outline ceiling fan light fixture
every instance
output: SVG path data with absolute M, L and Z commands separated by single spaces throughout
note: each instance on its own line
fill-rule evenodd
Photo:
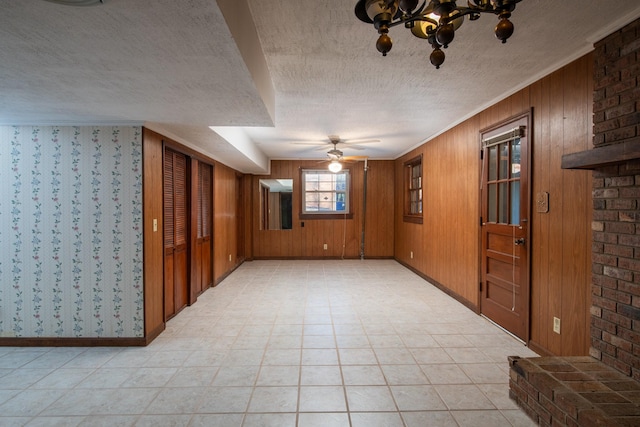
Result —
M 329 163 L 328 168 L 330 172 L 336 173 L 340 172 L 342 169 L 342 164 L 337 160 L 333 160 Z
M 98 5 L 103 4 L 105 0 L 44 0 L 51 3 L 53 3 L 62 5 L 73 6 L 94 6 Z

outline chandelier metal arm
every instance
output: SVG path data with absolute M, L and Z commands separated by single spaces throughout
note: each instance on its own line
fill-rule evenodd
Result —
M 500 19 L 494 30 L 496 37 L 504 44 L 512 34 L 515 28 L 509 19 L 516 6 L 521 0 L 467 0 L 467 7 L 457 5 L 455 0 L 422 0 L 422 4 L 418 8 L 418 0 L 358 0 L 354 10 L 357 18 L 366 23 L 372 24 L 380 35 L 376 44 L 377 49 L 384 57 L 391 50 L 393 43 L 389 35 L 389 29 L 402 24 L 417 37 L 427 39 L 434 49 L 430 57 L 431 62 L 437 69 L 444 61 L 445 56 L 440 48 L 446 48 L 454 38 L 455 31 L 462 23 L 465 15 L 472 21 L 478 20 L 481 14 L 490 14 L 497 15 Z M 419 22 L 429 24 L 418 24 Z
M 418 21 L 427 22 L 438 26 L 438 21 L 432 18 L 430 18 L 428 13 L 423 12 L 424 6 L 426 5 L 426 1 L 420 9 L 410 15 L 400 16 L 389 23 L 387 27 L 391 28 L 400 25 L 405 25 L 409 23 Z M 459 7 L 455 9 L 458 13 L 455 14 L 455 19 L 464 16 L 478 14 L 487 14 L 500 15 L 505 9 L 484 8 L 474 7 Z M 517 3 L 523 0 L 511 0 L 512 3 Z M 509 11 L 514 8 L 505 8 Z

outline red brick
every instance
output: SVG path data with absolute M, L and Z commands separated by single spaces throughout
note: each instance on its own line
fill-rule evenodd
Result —
M 631 403 L 623 403 L 619 404 L 603 404 L 598 406 L 604 413 L 612 417 L 617 416 L 630 416 L 628 415 L 639 416 L 640 414 L 640 407 Z M 614 425 L 613 423 L 608 425 Z
M 607 310 L 603 310 L 603 315 L 602 319 L 615 325 L 616 325 L 616 329 L 619 326 L 631 329 L 631 319 L 627 318 L 624 316 L 614 312 Z M 617 329 L 613 331 L 609 330 L 607 331 L 615 334 Z
M 612 312 L 616 313 L 615 312 L 617 308 L 615 301 L 609 300 L 604 298 L 600 296 L 592 296 L 592 304 L 603 309 Z M 603 318 L 605 314 L 603 311 Z
M 542 407 L 544 407 L 547 412 L 551 415 L 552 419 L 552 425 L 558 425 L 557 422 L 564 424 L 566 421 L 566 414 L 556 405 L 550 400 L 544 396 L 540 396 L 540 400 L 539 402 Z
M 619 118 L 619 122 L 621 127 L 633 126 L 636 125 L 640 124 L 640 113 L 632 113 L 634 114 L 630 114 L 620 117 Z
M 538 421 L 540 425 L 546 424 L 547 425 L 551 425 L 551 420 L 552 418 L 550 413 L 537 401 L 529 401 L 528 404 L 535 412 L 538 416 Z
M 632 375 L 631 374 L 631 366 L 626 364 L 622 362 L 618 359 L 609 355 L 603 354 L 602 358 L 602 362 L 611 367 L 623 373 L 628 376 Z
M 553 399 L 554 391 L 559 390 L 565 389 L 562 383 L 544 371 L 539 373 L 532 373 L 530 376 L 530 382 L 533 387 L 538 391 L 539 395 L 538 400 L 541 396 L 545 396 L 549 399 Z
M 617 335 L 621 338 L 627 340 L 633 344 L 636 345 L 640 345 L 640 333 L 632 331 L 632 330 L 625 328 L 620 328 L 620 329 Z
M 594 83 L 594 90 L 598 90 L 602 89 L 619 82 L 620 80 L 620 73 L 613 72 L 612 74 L 607 75 L 601 79 L 595 82 Z M 599 61 L 602 58 L 598 58 Z M 607 55 L 603 55 L 603 57 L 605 56 Z
M 611 96 L 613 97 L 608 97 L 604 99 L 601 101 L 595 102 L 593 108 L 595 113 L 602 111 L 606 110 L 605 109 L 614 107 L 618 105 L 619 105 L 619 96 Z M 593 133 L 597 133 L 599 132 L 595 132 Z
M 613 213 L 617 213 L 620 221 L 627 222 L 632 222 L 636 223 L 636 222 L 640 221 L 640 212 L 624 212 L 626 211 L 619 212 L 613 211 Z
M 627 43 L 623 46 L 621 48 L 620 53 L 622 56 L 630 54 L 632 52 L 640 50 L 640 39 L 637 39 L 632 42 Z
M 637 205 L 636 200 L 632 199 L 608 199 L 606 205 L 607 209 L 620 210 L 632 210 L 636 209 Z
M 603 356 L 608 355 L 611 357 L 615 357 L 616 355 L 616 347 L 603 341 L 594 341 L 592 344 L 594 348 L 595 348 L 601 352 Z
M 604 177 L 600 177 L 598 178 L 594 177 L 592 180 L 592 188 L 596 189 L 599 188 L 603 188 L 604 186 L 604 182 L 605 178 Z
M 614 83 L 606 88 L 606 98 L 620 94 L 622 92 L 632 89 L 636 87 L 636 83 L 635 79 L 629 79 Z M 626 65 L 623 63 L 617 63 L 620 65 Z
M 612 108 L 607 109 L 604 111 L 605 115 L 605 121 L 617 118 L 621 118 L 623 116 L 630 115 L 636 112 L 635 99 L 634 102 L 630 102 L 622 104 Z M 632 89 L 627 87 L 626 89 Z
M 612 130 L 605 132 L 605 141 L 609 143 L 614 142 L 618 142 L 618 141 L 622 142 L 633 137 L 637 136 L 637 131 L 636 126 L 629 126 L 625 127 L 622 127 Z
M 633 248 L 624 246 L 617 245 L 613 245 L 605 244 L 602 251 L 606 254 L 614 255 L 616 256 L 629 258 L 633 258 L 634 254 Z
M 615 423 L 601 411 L 597 409 L 584 409 L 579 412 L 577 420 L 580 426 L 587 427 L 614 427 Z
M 620 125 L 618 119 L 614 118 L 615 119 L 606 120 L 602 122 L 598 123 L 593 126 L 595 134 L 598 134 L 619 129 Z M 619 105 L 616 101 L 615 105 L 610 106 L 606 109 L 610 109 Z M 609 102 L 609 99 L 602 102 L 605 103 Z
M 613 289 L 617 288 L 617 283 L 618 283 L 617 279 L 609 277 L 602 275 L 592 275 L 592 283 L 597 286 L 604 288 L 609 288 Z M 602 292 L 600 291 L 597 295 L 601 296 Z
M 619 244 L 624 245 L 636 247 L 640 247 L 640 236 L 620 235 L 618 241 Z M 607 242 L 602 242 L 605 243 Z
M 605 225 L 605 232 L 614 233 L 631 234 L 635 234 L 635 226 L 633 223 L 625 222 L 607 222 Z
M 527 400 L 531 399 L 537 400 L 538 398 L 538 391 L 527 381 L 522 377 L 519 377 L 517 384 L 529 397 Z
M 528 398 L 528 396 L 525 390 L 516 383 L 518 382 L 510 381 L 510 395 L 509 393 L 510 398 L 518 403 L 522 402 L 526 402 Z
M 628 293 L 620 292 L 618 290 L 608 289 L 603 289 L 603 293 L 602 297 L 614 301 L 619 304 L 623 304 L 630 305 L 631 303 L 631 297 Z
M 618 259 L 618 267 L 620 268 L 638 272 L 640 272 L 640 260 L 631 259 L 627 258 L 622 258 L 622 257 Z
M 556 393 L 554 401 L 558 408 L 564 412 L 569 416 L 577 420 L 579 410 L 590 409 L 594 409 L 593 405 L 591 404 L 585 399 L 572 391 L 564 391 Z
M 621 103 L 633 102 L 640 98 L 640 87 L 638 87 L 624 92 L 620 94 L 620 99 L 619 99 Z M 638 66 L 636 65 L 636 67 L 640 67 Z M 624 74 L 625 70 L 623 70 Z
M 593 232 L 592 235 L 593 240 L 597 242 L 607 243 L 612 244 L 616 244 L 618 243 L 618 239 L 617 235 L 608 233 L 600 232 Z M 636 245 L 630 244 L 630 246 L 640 246 L 640 245 Z M 636 239 L 640 242 L 640 238 Z
M 640 296 L 640 286 L 636 283 L 623 282 L 619 282 L 618 284 L 618 288 L 621 292 L 625 292 L 631 295 Z M 637 307 L 637 305 L 633 304 L 633 305 Z
M 630 271 L 619 268 L 609 266 L 604 267 L 603 275 L 627 281 L 631 281 L 633 279 L 633 275 Z
M 610 187 L 618 187 L 633 186 L 635 183 L 635 176 L 617 176 L 615 177 L 605 178 L 605 186 Z
M 632 343 L 617 336 L 607 332 L 603 332 L 602 340 L 620 349 L 630 352 L 632 351 Z
M 617 312 L 621 315 L 632 320 L 640 320 L 640 309 L 631 306 L 626 304 L 618 304 Z M 637 341 L 633 340 L 635 344 L 640 344 L 640 337 L 639 335 Z
M 619 219 L 619 212 L 615 211 L 597 210 L 592 213 L 592 219 L 595 221 L 618 221 Z
M 609 266 L 616 267 L 618 264 L 618 258 L 615 256 L 604 254 L 597 254 L 593 253 L 591 257 L 593 263 L 596 263 Z

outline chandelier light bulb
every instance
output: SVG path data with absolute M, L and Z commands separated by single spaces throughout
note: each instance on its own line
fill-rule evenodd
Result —
M 436 32 L 436 39 L 439 44 L 445 48 L 447 48 L 449 44 L 453 41 L 455 34 L 454 24 L 448 23 L 446 24 L 440 25 Z

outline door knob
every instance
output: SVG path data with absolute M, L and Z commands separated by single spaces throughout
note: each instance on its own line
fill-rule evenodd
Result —
M 515 245 L 524 245 L 525 241 L 525 238 L 519 238 L 514 241 Z

